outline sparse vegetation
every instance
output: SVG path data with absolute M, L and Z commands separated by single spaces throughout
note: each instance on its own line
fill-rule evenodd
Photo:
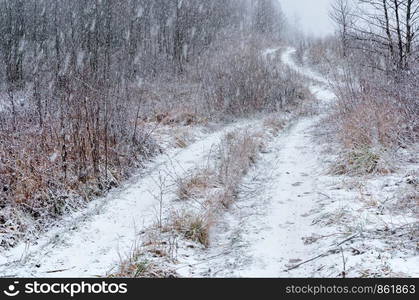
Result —
M 118 272 L 110 274 L 106 277 L 113 278 L 176 278 L 177 276 L 175 272 L 167 269 L 163 269 L 156 265 L 146 260 L 143 261 L 135 259 L 131 261 L 126 261 L 120 265 Z
M 274 115 L 267 118 L 264 122 L 264 127 L 268 129 L 272 135 L 277 136 L 283 131 L 287 124 L 286 120 L 282 118 L 278 115 Z
M 240 276 L 244 275 L 360 277 L 404 276 L 417 275 L 419 196 L 418 162 L 419 114 L 419 0 L 333 0 L 329 13 L 336 26 L 336 33 L 317 38 L 302 31 L 297 21 L 288 23 L 277 0 L 0 0 L 0 206 L 0 264 L 0 277 L 67 275 L 100 275 L 111 269 L 106 276 L 128 278 L 162 278 L 186 276 Z M 118 253 L 121 262 L 112 268 Z
M 263 142 L 263 135 L 258 133 L 251 133 L 247 130 L 230 132 L 223 138 L 216 152 L 217 158 L 213 164 L 213 166 L 195 171 L 184 178 L 178 180 L 177 190 L 176 194 L 180 200 L 184 201 L 199 200 L 202 204 L 197 211 L 191 211 L 173 214 L 169 223 L 169 227 L 180 233 L 186 238 L 200 243 L 208 248 L 210 241 L 210 229 L 222 209 L 228 208 L 234 201 L 242 179 L 247 173 L 249 169 L 256 161 Z
M 159 237 L 150 240 L 162 240 L 167 242 L 150 242 L 142 243 L 146 250 L 140 251 L 136 250 L 134 259 L 124 260 L 119 267 L 122 271 L 118 273 L 133 276 L 138 273 L 138 266 L 143 267 L 142 263 L 150 251 L 153 252 L 154 245 L 169 244 L 169 239 L 176 239 L 176 236 L 199 244 L 206 249 L 211 243 L 211 230 L 224 210 L 229 208 L 235 202 L 235 196 L 240 188 L 240 182 L 247 173 L 250 167 L 257 161 L 259 153 L 267 136 L 256 130 L 247 129 L 230 132 L 223 137 L 215 151 L 210 153 L 208 157 L 209 164 L 205 167 L 192 170 L 183 177 L 176 180 L 176 190 L 175 194 L 184 206 L 180 209 L 171 208 L 165 212 L 168 216 L 163 227 L 156 226 L 149 230 Z M 157 257 L 157 265 L 164 264 L 165 258 Z M 267 128 L 274 122 L 273 117 L 269 121 L 265 120 L 264 124 L 269 124 Z M 280 124 L 285 127 L 285 121 L 281 120 Z M 191 201 L 199 205 L 188 205 Z M 167 257 L 168 260 L 173 262 L 173 258 Z M 275 129 L 279 131 L 279 125 Z
M 195 212 L 186 212 L 184 211 L 180 213 L 176 213 L 172 217 L 171 223 L 169 225 L 170 228 L 183 235 L 187 239 L 201 244 L 206 247 L 208 247 L 210 243 L 210 229 L 213 221 L 210 212 L 203 212 L 199 213 Z
M 387 174 L 391 172 L 390 166 L 386 164 L 384 158 L 381 156 L 385 155 L 384 150 L 380 151 L 375 151 L 371 149 L 366 147 L 366 148 L 355 149 L 344 153 L 342 155 L 335 164 L 332 169 L 332 173 L 339 175 L 349 174 L 353 175 L 376 174 Z
M 330 116 L 330 125 L 334 136 L 340 143 L 343 154 L 338 168 L 341 172 L 370 174 L 375 172 L 388 173 L 392 169 L 381 165 L 383 153 L 394 153 L 418 143 L 418 114 L 419 104 L 417 100 L 418 65 L 413 53 L 417 50 L 417 45 L 412 38 L 416 29 L 410 28 L 410 23 L 417 15 L 418 2 L 401 0 L 393 1 L 363 1 L 353 2 L 346 0 L 334 0 L 330 14 L 336 24 L 337 35 L 308 42 L 309 46 L 305 59 L 331 80 L 332 87 L 337 99 L 334 105 L 334 114 Z M 398 22 L 399 18 L 404 18 L 406 22 Z M 397 37 L 392 35 L 395 31 L 400 33 Z
M 200 197 L 204 196 L 206 191 L 211 188 L 216 188 L 217 186 L 213 179 L 214 176 L 213 171 L 209 168 L 203 168 L 196 171 L 184 178 L 178 179 L 177 184 L 178 185 L 177 190 L 177 195 L 180 200 L 188 200 L 195 197 Z

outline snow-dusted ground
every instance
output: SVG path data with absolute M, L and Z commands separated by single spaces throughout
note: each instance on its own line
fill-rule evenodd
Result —
M 275 140 L 269 147 L 269 153 L 265 154 L 255 170 L 246 180 L 243 185 L 251 189 L 242 192 L 236 206 L 226 213 L 226 220 L 218 225 L 213 234 L 214 238 L 210 253 L 203 253 L 194 261 L 188 263 L 194 267 L 180 269 L 181 274 L 185 276 L 203 275 L 207 276 L 238 277 L 268 277 L 289 276 L 284 271 L 289 263 L 295 259 L 311 257 L 315 249 L 304 246 L 302 238 L 312 232 L 310 213 L 316 206 L 316 199 L 320 197 L 316 192 L 316 179 L 320 174 L 320 169 L 313 153 L 313 148 L 309 142 L 310 137 L 308 132 L 314 123 L 313 119 L 304 119 L 293 126 L 283 135 Z M 227 253 L 196 267 L 194 265 L 201 260 L 205 261 L 205 256 L 212 257 L 220 253 Z M 310 276 L 304 272 L 294 275 L 299 276 Z
M 172 265 L 176 272 L 185 277 L 339 277 L 344 271 L 346 276 L 419 276 L 419 261 L 415 247 L 417 236 L 412 239 L 404 238 L 414 232 L 418 220 L 412 216 L 399 216 L 376 212 L 381 209 L 380 205 L 373 206 L 371 195 L 378 195 L 379 190 L 390 195 L 393 185 L 378 177 L 363 195 L 369 199 L 360 199 L 357 180 L 327 175 L 327 161 L 333 159 L 316 140 L 315 129 L 323 116 L 303 118 L 295 122 L 281 135 L 270 141 L 260 160 L 244 180 L 236 204 L 219 219 L 211 234 L 211 246 L 208 250 L 197 247 L 180 247 L 176 256 L 179 263 Z M 202 134 L 198 141 L 185 149 L 170 151 L 149 164 L 141 174 L 131 180 L 131 184 L 110 193 L 106 198 L 93 201 L 86 210 L 65 219 L 59 228 L 50 231 L 34 244 L 25 244 L 0 254 L 0 276 L 79 277 L 102 276 L 118 264 L 119 256 L 124 257 L 130 253 L 139 233 L 156 222 L 156 198 L 160 191 L 158 178 L 162 175 L 169 180 L 164 186 L 173 186 L 173 174 L 180 177 L 205 162 L 212 148 L 228 131 L 251 126 L 260 128 L 262 122 L 249 120 L 229 126 L 212 134 Z M 327 87 L 327 81 L 318 74 L 295 64 L 292 59 L 293 49 L 283 51 L 282 60 L 291 68 L 313 80 L 311 90 L 318 98 L 325 114 L 328 106 L 335 99 Z M 274 48 L 265 52 L 267 57 L 280 52 Z M 171 197 L 166 195 L 164 201 L 170 201 Z
M 419 258 L 416 246 L 417 240 L 417 218 L 377 214 L 378 206 L 372 209 L 360 198 L 359 191 L 350 184 L 357 184 L 358 179 L 351 179 L 341 176 L 334 177 L 327 174 L 327 161 L 331 159 L 320 144 L 315 139 L 315 129 L 323 116 L 301 119 L 285 133 L 270 143 L 269 150 L 245 180 L 236 205 L 229 211 L 225 213 L 225 217 L 212 232 L 212 244 L 209 250 L 185 252 L 181 260 L 183 264 L 176 269 L 182 276 L 211 277 L 343 277 L 419 276 Z M 296 65 L 292 59 L 293 50 L 289 49 L 282 54 L 282 61 L 295 70 L 314 80 L 311 89 L 320 101 L 321 110 L 326 114 L 328 105 L 334 100 L 333 93 L 327 89 L 327 81 L 312 71 Z M 383 178 L 374 178 L 378 189 L 386 185 Z M 267 50 L 266 55 L 272 55 L 276 50 Z
M 50 231 L 34 243 L 24 243 L 10 250 L 0 253 L 0 277 L 6 277 L 16 276 L 23 277 L 82 277 L 103 276 L 119 262 L 119 258 L 129 254 L 137 238 L 137 234 L 154 223 L 156 219 L 155 208 L 158 202 L 156 198 L 160 191 L 159 177 L 169 172 L 180 176 L 190 168 L 194 167 L 206 157 L 214 144 L 218 144 L 222 136 L 231 131 L 247 125 L 250 121 L 246 121 L 227 126 L 223 129 L 210 134 L 202 134 L 199 140 L 185 149 L 177 150 L 172 150 L 158 158 L 147 166 L 143 172 L 131 180 L 130 183 L 110 193 L 106 198 L 95 200 L 84 210 L 68 217 L 58 224 L 57 228 Z M 167 185 L 173 184 L 167 181 Z

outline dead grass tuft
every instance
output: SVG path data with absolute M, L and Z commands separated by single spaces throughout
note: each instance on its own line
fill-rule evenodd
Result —
M 287 121 L 279 116 L 271 116 L 267 118 L 266 119 L 263 124 L 270 132 L 272 135 L 277 136 L 284 130 L 287 124 Z
M 177 213 L 172 216 L 172 221 L 170 227 L 183 235 L 187 239 L 198 242 L 206 247 L 208 247 L 210 243 L 209 237 L 210 235 L 210 228 L 212 224 L 212 218 L 209 212 L 205 214 L 199 214 L 192 212 L 188 212 L 182 211 L 181 213 Z
M 178 180 L 177 195 L 179 199 L 186 200 L 200 198 L 202 202 L 199 211 L 190 211 L 172 215 L 169 227 L 174 230 L 180 233 L 186 238 L 200 243 L 206 247 L 209 245 L 209 232 L 219 210 L 225 208 L 229 208 L 235 200 L 242 179 L 248 172 L 250 168 L 258 159 L 258 154 L 262 148 L 264 135 L 260 133 L 252 133 L 247 130 L 241 130 L 229 133 L 225 135 L 220 144 L 216 153 L 217 159 L 212 167 L 201 169 L 183 178 Z
M 203 196 L 206 191 L 211 188 L 215 188 L 216 186 L 213 179 L 213 172 L 208 168 L 204 168 L 206 169 L 201 169 L 189 175 L 184 178 L 180 178 L 177 182 L 177 195 L 180 200 L 185 200 L 196 197 Z
M 248 172 L 251 166 L 257 161 L 259 152 L 263 149 L 263 135 L 260 133 L 251 133 L 247 131 L 242 131 L 240 132 L 234 132 L 227 134 L 221 143 L 219 150 L 219 159 L 216 167 L 217 177 L 219 182 L 222 186 L 224 191 L 222 199 L 222 204 L 228 208 L 235 199 L 234 197 L 242 179 Z
M 173 271 L 169 269 L 164 269 L 153 263 L 147 260 L 142 260 L 139 253 L 135 259 L 126 261 L 120 264 L 118 272 L 108 275 L 109 278 L 175 278 L 179 276 Z
M 386 161 L 383 157 L 385 150 L 379 151 L 375 151 L 368 147 L 363 147 L 358 149 L 354 149 L 343 153 L 332 167 L 331 173 L 335 175 L 343 175 L 347 174 L 352 175 L 379 174 L 388 174 L 392 172 L 392 168 Z

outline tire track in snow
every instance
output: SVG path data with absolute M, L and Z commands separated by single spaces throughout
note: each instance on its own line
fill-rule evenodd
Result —
M 10 250 L 0 253 L 0 277 L 85 277 L 102 276 L 112 268 L 119 260 L 119 256 L 129 254 L 132 249 L 137 233 L 149 226 L 156 220 L 152 209 L 156 204 L 155 196 L 160 191 L 156 179 L 162 173 L 173 172 L 179 175 L 203 161 L 210 151 L 213 145 L 218 144 L 223 136 L 231 131 L 248 126 L 259 121 L 242 121 L 229 126 L 206 137 L 182 150 L 171 150 L 168 154 L 160 156 L 139 175 L 134 178 L 135 182 L 117 190 L 110 192 L 108 196 L 91 202 L 87 208 L 80 212 L 63 220 L 59 228 L 49 231 L 33 244 L 22 244 Z
M 215 230 L 213 246 L 209 253 L 203 254 L 194 261 L 205 261 L 205 257 L 217 257 L 215 259 L 199 265 L 181 270 L 183 276 L 231 277 L 308 277 L 315 276 L 316 271 L 304 266 L 289 272 L 285 270 L 318 252 L 317 244 L 305 245 L 303 238 L 314 234 L 315 229 L 312 225 L 313 217 L 313 211 L 319 210 L 320 197 L 317 188 L 317 182 L 323 169 L 317 158 L 317 154 L 311 131 L 320 119 L 320 116 L 300 119 L 283 134 L 273 140 L 270 144 L 270 152 L 264 155 L 256 170 L 245 179 L 244 186 L 254 186 L 255 189 L 249 197 L 247 190 L 240 194 L 236 206 L 231 212 L 227 212 L 225 220 Z M 305 76 L 317 82 L 310 86 L 312 93 L 317 95 L 322 105 L 326 107 L 328 103 L 334 99 L 333 94 L 323 86 L 327 81 L 315 73 L 296 65 L 292 59 L 293 49 L 288 49 L 282 53 L 282 61 L 291 68 Z M 217 253 L 227 253 L 218 257 Z M 272 54 L 273 50 L 268 52 Z

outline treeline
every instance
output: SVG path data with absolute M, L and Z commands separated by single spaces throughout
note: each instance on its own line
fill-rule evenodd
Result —
M 2 62 L 6 66 L 2 81 L 15 88 L 32 81 L 54 82 L 57 86 L 64 81 L 72 80 L 71 76 L 83 76 L 94 80 L 118 82 L 156 76 L 165 71 L 182 72 L 185 64 L 197 57 L 208 47 L 219 34 L 256 32 L 278 35 L 281 30 L 279 12 L 274 1 L 234 0 L 224 1 L 220 0 L 208 1 L 176 0 L 129 0 L 125 1 L 105 0 L 72 1 L 68 0 L 1 0 L 0 5 L 0 31 L 2 35 L 1 48 Z

